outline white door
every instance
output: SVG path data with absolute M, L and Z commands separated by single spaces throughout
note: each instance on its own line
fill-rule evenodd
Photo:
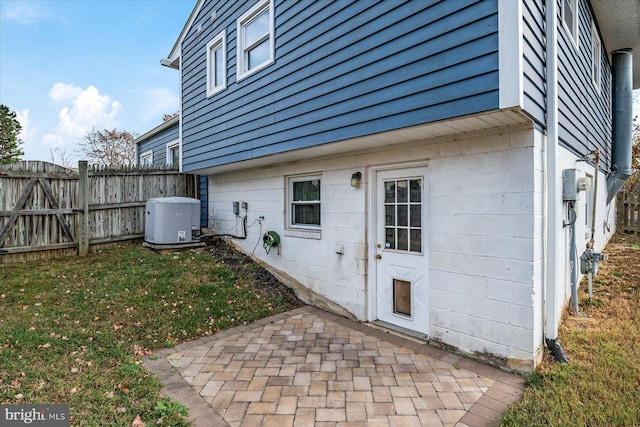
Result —
M 427 212 L 427 180 L 426 168 L 413 168 L 411 169 L 378 171 L 376 175 L 375 217 L 376 275 L 376 316 L 378 320 L 421 334 L 429 335 L 429 306 Z

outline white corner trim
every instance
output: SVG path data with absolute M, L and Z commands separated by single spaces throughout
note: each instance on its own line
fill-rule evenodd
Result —
M 179 172 L 182 173 L 183 171 L 183 143 L 182 145 L 183 137 L 183 101 L 184 97 L 183 88 L 183 80 L 182 57 L 182 49 L 180 46 L 179 65 L 179 70 L 180 75 L 178 80 L 179 98 L 179 110 L 178 133 L 178 139 L 180 142 L 180 157 Z
M 510 0 L 508 1 L 498 1 L 498 20 L 499 26 L 498 30 L 499 48 L 499 108 L 523 107 L 524 101 L 524 90 L 523 81 L 524 77 L 523 62 L 523 5 L 522 0 Z

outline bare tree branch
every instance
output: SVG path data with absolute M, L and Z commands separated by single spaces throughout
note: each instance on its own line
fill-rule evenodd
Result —
M 79 146 L 78 152 L 87 160 L 92 164 L 103 165 L 107 166 L 112 165 L 127 165 L 135 163 L 135 145 L 134 143 L 135 135 L 123 130 L 116 129 L 99 131 L 93 130 L 88 132 Z

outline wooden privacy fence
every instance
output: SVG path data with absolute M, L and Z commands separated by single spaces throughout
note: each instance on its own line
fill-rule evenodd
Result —
M 0 263 L 4 263 L 85 253 L 112 243 L 144 238 L 145 204 L 148 198 L 177 196 L 198 197 L 197 176 L 181 174 L 173 167 L 144 166 L 126 167 L 89 167 L 86 161 L 81 161 L 77 171 L 43 161 L 24 161 L 0 166 Z
M 617 209 L 617 230 L 623 233 L 636 234 L 640 234 L 640 194 L 635 194 L 631 192 L 621 192 L 618 196 L 617 200 L 618 204 Z

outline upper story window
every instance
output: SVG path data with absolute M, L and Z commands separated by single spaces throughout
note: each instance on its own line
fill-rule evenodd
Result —
M 562 9 L 561 10 L 561 14 L 562 20 L 567 30 L 570 34 L 577 48 L 578 44 L 578 0 L 561 0 Z
M 601 42 L 595 23 L 592 23 L 591 40 L 591 75 L 592 81 L 594 85 L 598 91 L 600 90 L 601 72 L 601 65 L 602 61 L 601 52 Z
M 179 141 L 175 141 L 167 144 L 166 163 L 170 165 L 180 165 L 180 148 Z
M 226 88 L 226 34 L 224 30 L 207 43 L 207 98 Z
M 321 225 L 321 176 L 301 176 L 299 177 L 293 177 L 289 178 L 288 185 L 290 207 L 289 211 L 290 227 L 295 228 L 319 229 Z
M 140 154 L 140 159 L 139 163 L 142 165 L 152 165 L 153 163 L 153 153 L 152 149 L 147 151 Z
M 273 0 L 262 0 L 255 5 L 238 19 L 237 24 L 237 33 L 238 37 L 237 48 L 237 79 L 240 80 L 269 65 L 274 62 L 274 11 Z

